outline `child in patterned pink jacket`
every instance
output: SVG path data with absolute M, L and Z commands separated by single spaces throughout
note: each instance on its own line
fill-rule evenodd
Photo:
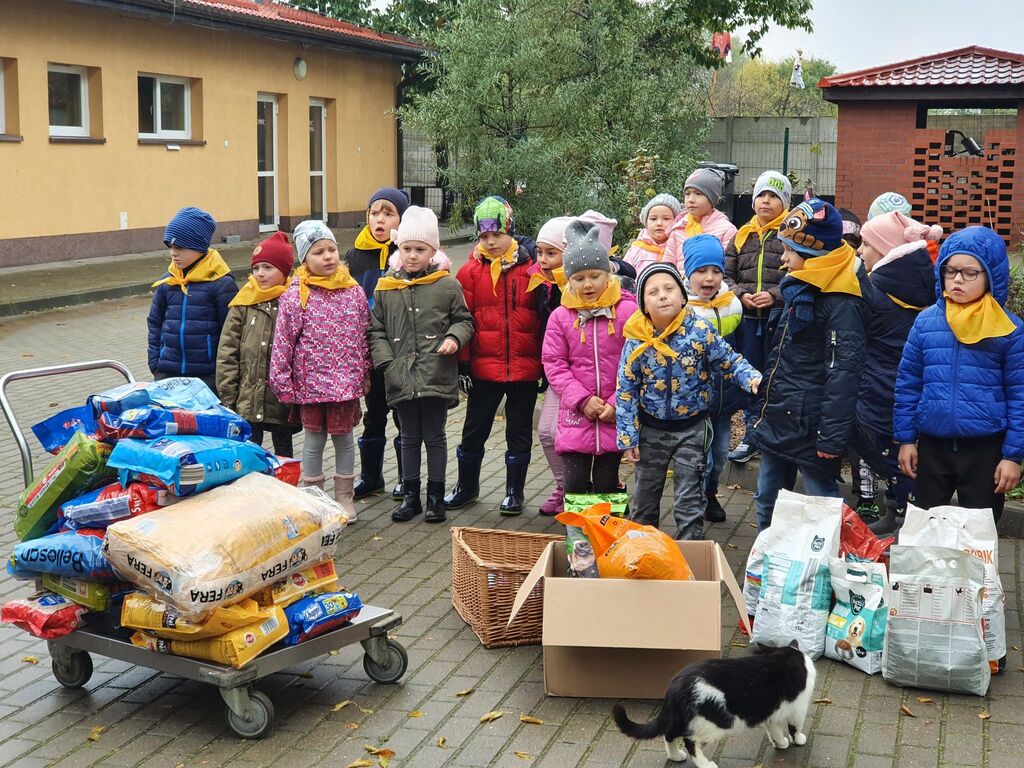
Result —
M 354 460 L 353 430 L 361 419 L 360 398 L 368 391 L 371 365 L 367 337 L 370 321 L 367 301 L 361 288 L 341 263 L 335 236 L 322 221 L 311 220 L 300 223 L 292 234 L 300 265 L 287 291 L 281 296 L 271 359 L 271 387 L 282 403 L 297 405 L 304 432 L 302 471 L 304 485 L 324 486 L 323 452 L 330 434 L 335 450 L 334 495 L 353 523 L 356 518 L 353 500 Z

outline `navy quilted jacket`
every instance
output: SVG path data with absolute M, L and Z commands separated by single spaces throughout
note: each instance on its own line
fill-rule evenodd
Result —
M 1007 299 L 1009 268 L 1004 242 L 991 230 L 976 225 L 953 234 L 944 242 L 935 266 L 938 303 L 920 313 L 909 335 L 897 376 L 893 424 L 895 440 L 902 444 L 913 444 L 921 432 L 936 437 L 981 437 L 1005 432 L 1002 457 L 1016 461 L 1024 460 L 1024 323 L 1012 313 L 1007 313 L 1017 328 L 1008 336 L 986 339 L 971 345 L 961 344 L 953 334 L 946 319 L 939 276 L 942 265 L 953 254 L 966 253 L 978 259 L 986 270 L 993 296 L 1002 305 Z
M 226 319 L 229 303 L 238 291 L 237 283 L 230 274 L 213 281 L 188 283 L 188 294 L 183 293 L 180 287 L 166 284 L 159 285 L 154 294 L 148 318 L 148 365 L 153 374 L 160 372 L 171 375 L 204 376 L 215 372 L 220 333 Z

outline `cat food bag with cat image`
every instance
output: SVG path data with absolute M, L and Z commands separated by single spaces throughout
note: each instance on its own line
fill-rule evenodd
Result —
M 831 582 L 836 601 L 829 618 L 826 632 L 825 657 L 842 661 L 870 675 L 880 673 L 888 608 L 888 579 L 885 566 L 879 563 L 852 561 L 834 558 L 830 562 Z
M 133 408 L 143 408 L 151 405 L 195 411 L 201 411 L 211 408 L 220 403 L 219 399 L 201 379 L 189 377 L 173 377 L 154 382 L 139 382 L 127 383 L 91 396 L 87 399 L 87 403 L 97 418 L 104 413 L 116 415 Z
M 746 562 L 744 583 L 742 591 L 747 614 L 752 619 L 756 611 L 762 580 L 764 553 L 769 536 L 768 528 L 758 533 L 752 546 Z
M 87 406 L 81 406 L 61 411 L 30 427 L 46 452 L 52 454 L 57 454 L 67 443 L 76 432 L 81 432 L 91 439 L 99 440 L 98 426 L 91 408 Z
M 60 515 L 65 526 L 70 529 L 89 528 L 104 528 L 119 520 L 151 512 L 167 504 L 168 491 L 138 483 L 131 483 L 127 488 L 116 482 L 77 497 L 63 504 Z
M 597 566 L 596 554 L 587 536 L 582 529 L 576 526 L 566 526 L 566 545 L 569 575 L 573 577 L 596 578 L 600 576 Z M 566 494 L 563 504 L 564 511 L 581 513 L 598 504 L 608 504 L 610 513 L 617 517 L 623 517 L 627 514 L 629 497 L 627 493 L 614 493 L 612 494 Z
M 891 548 L 889 565 L 890 601 L 882 664 L 883 677 L 890 684 L 901 687 L 912 687 L 984 696 L 989 688 L 991 673 L 982 624 L 982 596 L 985 580 L 985 566 L 979 558 L 956 549 L 942 547 L 896 545 Z
M 119 413 L 101 413 L 96 421 L 102 439 L 112 442 L 126 438 L 149 439 L 173 435 L 199 435 L 233 440 L 241 442 L 249 439 L 252 433 L 250 424 L 240 416 L 222 405 L 217 404 L 203 411 L 165 408 L 152 405 L 124 410 Z
M 796 639 L 801 650 L 815 660 L 824 654 L 826 627 L 830 613 L 832 592 L 829 565 L 831 558 L 838 557 L 843 499 L 808 496 L 781 490 L 773 514 L 772 523 L 766 531 L 761 580 L 751 641 L 764 645 L 782 647 Z
M 909 503 L 904 524 L 899 533 L 900 545 L 941 546 L 960 550 L 978 558 L 985 567 L 985 589 L 982 596 L 982 611 L 986 644 L 993 672 L 998 672 L 999 660 L 1006 656 L 1006 634 L 1005 595 L 998 568 L 998 535 L 991 509 L 970 509 L 947 505 L 924 510 Z

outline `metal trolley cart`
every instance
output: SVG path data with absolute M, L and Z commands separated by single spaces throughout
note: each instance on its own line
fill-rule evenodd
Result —
M 276 646 L 240 669 L 205 661 L 159 653 L 132 645 L 130 641 L 96 628 L 79 629 L 64 637 L 48 641 L 54 677 L 65 688 L 80 688 L 88 682 L 93 672 L 92 653 L 216 686 L 226 705 L 226 717 L 229 727 L 240 737 L 253 739 L 265 736 L 273 725 L 274 709 L 270 698 L 252 685 L 261 678 L 358 642 L 364 649 L 363 668 L 371 680 L 384 684 L 397 683 L 408 669 L 408 655 L 402 644 L 388 637 L 388 632 L 402 623 L 402 618 L 389 609 L 364 605 L 358 617 L 349 624 L 294 646 Z M 29 485 L 33 478 L 32 460 L 28 444 L 7 396 L 7 386 L 15 381 L 106 369 L 116 370 L 131 384 L 135 380 L 129 369 L 121 363 L 109 359 L 15 371 L 0 377 L 0 406 L 15 438 L 22 461 L 25 485 Z

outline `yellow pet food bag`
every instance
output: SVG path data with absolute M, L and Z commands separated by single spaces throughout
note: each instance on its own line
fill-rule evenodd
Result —
M 338 581 L 333 561 L 328 561 L 302 570 L 276 582 L 271 586 L 263 589 L 254 596 L 260 606 L 277 606 L 285 608 L 312 592 L 321 593 L 335 591 Z
M 165 639 L 196 640 L 219 636 L 236 629 L 246 627 L 271 615 L 271 611 L 263 611 L 254 599 L 246 598 L 233 605 L 219 607 L 200 619 L 194 620 L 184 617 L 172 606 L 160 602 L 146 594 L 137 592 L 126 596 L 122 607 L 121 622 L 122 626 L 145 631 Z

